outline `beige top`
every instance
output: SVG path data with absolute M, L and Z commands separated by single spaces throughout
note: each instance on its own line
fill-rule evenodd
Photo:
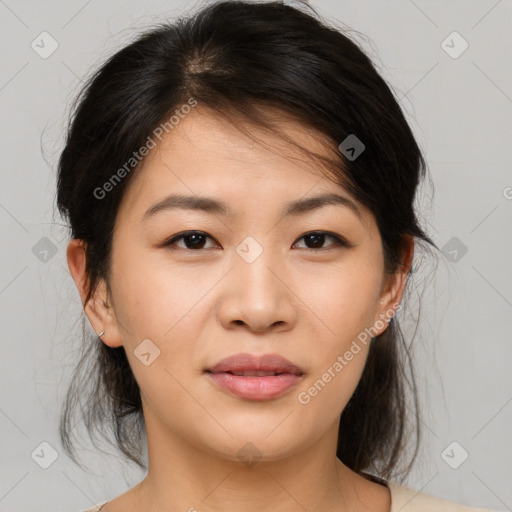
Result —
M 458 504 L 454 502 L 437 498 L 394 483 L 387 480 L 386 484 L 390 490 L 391 498 L 391 507 L 390 512 L 494 512 L 489 509 L 476 508 Z M 99 512 L 101 508 L 108 501 L 104 501 L 95 506 L 84 511 L 85 512 Z

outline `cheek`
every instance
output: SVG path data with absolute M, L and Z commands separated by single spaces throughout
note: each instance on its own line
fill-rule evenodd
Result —
M 334 348 L 341 349 L 366 328 L 370 327 L 377 307 L 381 283 L 381 276 L 376 270 L 376 265 L 370 265 L 362 263 L 355 257 L 338 265 L 314 272 L 314 279 L 302 281 L 300 296 L 322 322 Z M 305 283 L 310 283 L 307 287 Z
M 319 415 L 324 417 L 324 424 L 337 420 L 354 392 L 360 380 L 368 356 L 370 336 L 361 341 L 357 337 L 358 325 L 340 325 L 336 336 L 323 337 L 323 345 L 316 350 L 315 370 L 311 373 L 301 389 L 297 397 L 299 403 L 306 407 L 310 408 L 310 413 L 314 417 Z
M 297 398 L 302 432 L 308 432 L 310 436 L 315 437 L 323 434 L 330 426 L 336 430 L 339 419 L 359 383 L 365 364 L 369 348 L 361 343 L 355 354 L 351 352 L 350 361 L 345 357 L 346 351 L 333 349 L 325 359 L 317 366 L 318 370 L 315 374 L 311 374 L 304 386 L 297 394 Z
M 347 262 L 324 274 L 316 274 L 307 295 L 307 303 L 314 307 L 314 313 L 320 320 L 317 337 L 321 342 L 315 351 L 315 372 L 308 381 L 303 402 L 310 401 L 310 405 L 318 410 L 330 411 L 334 419 L 342 410 L 357 386 L 365 365 L 369 348 L 370 336 L 365 330 L 371 327 L 380 289 L 380 275 L 375 271 L 377 267 L 360 264 L 354 260 L 351 264 Z
M 116 299 L 116 313 L 121 323 L 126 329 L 125 335 L 135 339 L 125 340 L 130 344 L 140 339 L 153 337 L 158 340 L 163 340 L 176 323 L 190 310 L 200 297 L 201 291 L 200 286 L 195 286 L 190 273 L 185 274 L 169 267 L 165 262 L 152 260 L 149 256 L 147 251 L 141 250 L 134 242 L 129 249 L 120 244 L 113 253 L 112 284 L 113 292 Z
M 194 340 L 199 339 L 198 331 L 202 328 L 196 317 L 201 314 L 203 305 L 202 299 L 206 290 L 213 285 L 209 282 L 198 282 L 196 272 L 180 272 L 161 262 L 151 261 L 147 253 L 136 249 L 133 243 L 131 252 L 123 252 L 120 245 L 112 272 L 113 293 L 116 298 L 116 316 L 119 322 L 127 355 L 137 380 L 142 379 L 141 386 L 146 382 L 151 387 L 162 384 L 161 378 L 171 388 L 176 385 L 171 375 L 182 380 L 190 368 L 190 361 L 197 359 L 197 347 Z M 146 345 L 149 351 L 159 354 L 150 367 L 145 367 L 133 352 Z M 167 375 L 164 368 L 170 370 Z

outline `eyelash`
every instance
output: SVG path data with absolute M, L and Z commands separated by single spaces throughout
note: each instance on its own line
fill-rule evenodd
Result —
M 340 236 L 330 232 L 326 231 L 311 231 L 306 233 L 297 239 L 297 241 L 309 235 L 317 234 L 318 235 L 324 235 L 333 239 L 334 239 L 335 243 L 325 248 L 313 249 L 315 248 L 305 248 L 306 250 L 315 252 L 319 252 L 327 250 L 332 247 L 332 245 L 340 247 L 349 248 L 353 246 Z M 174 236 L 163 243 L 163 247 L 169 247 L 177 241 L 191 235 L 202 235 L 214 241 L 213 237 L 212 237 L 201 231 L 187 231 Z M 188 251 L 199 252 L 204 249 L 192 249 L 180 247 L 178 248 Z

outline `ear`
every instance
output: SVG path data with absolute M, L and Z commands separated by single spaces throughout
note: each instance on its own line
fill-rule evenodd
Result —
M 412 264 L 414 253 L 414 237 L 410 235 L 404 235 L 403 244 L 401 254 L 401 263 L 393 275 L 386 274 L 382 287 L 379 302 L 379 306 L 374 318 L 374 328 L 375 336 L 382 334 L 387 328 L 389 324 L 386 320 L 391 318 L 395 313 L 400 304 L 405 288 Z
M 101 280 L 92 296 L 87 304 L 84 304 L 89 287 L 89 280 L 86 271 L 86 261 L 85 244 L 83 240 L 77 239 L 71 239 L 67 248 L 67 260 L 69 269 L 72 277 L 78 289 L 85 312 L 90 322 L 92 327 L 96 333 L 105 332 L 100 339 L 107 345 L 113 348 L 123 345 L 122 339 L 120 335 L 113 307 L 110 301 L 105 280 Z

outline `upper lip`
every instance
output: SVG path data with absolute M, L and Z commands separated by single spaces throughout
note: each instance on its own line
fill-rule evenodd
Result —
M 303 375 L 303 370 L 283 357 L 277 354 L 273 354 L 255 355 L 247 353 L 241 353 L 227 357 L 205 371 L 213 373 L 230 372 L 265 371 L 279 373 L 290 373 L 298 375 Z

